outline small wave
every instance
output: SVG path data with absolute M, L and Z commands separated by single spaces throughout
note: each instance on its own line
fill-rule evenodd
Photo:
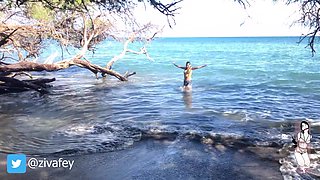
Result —
M 94 128 L 94 126 L 88 126 L 85 124 L 81 125 L 78 125 L 70 128 L 70 129 L 64 132 L 68 135 L 82 135 L 87 134 L 92 132 Z
M 251 146 L 276 147 L 281 147 L 277 141 L 269 141 L 264 138 L 258 138 L 257 136 L 245 135 L 239 131 L 240 132 L 230 132 L 216 131 L 206 132 L 194 130 L 181 130 L 162 128 L 151 127 L 139 128 L 115 124 L 108 123 L 101 125 L 93 125 L 79 124 L 60 129 L 56 134 L 60 140 L 67 142 L 65 146 L 59 148 L 63 148 L 50 154 L 57 155 L 67 155 L 84 154 L 102 152 L 107 152 L 124 149 L 130 147 L 136 142 L 150 139 L 157 140 L 177 140 L 182 139 L 197 142 L 206 145 L 222 145 L 233 148 L 239 148 Z
M 68 144 L 64 149 L 52 154 L 64 154 L 68 155 L 75 154 L 83 154 L 99 152 L 106 152 L 123 149 L 132 145 L 136 141 L 141 140 L 141 131 L 135 128 L 112 124 L 108 123 L 104 125 L 98 125 L 78 124 L 73 126 L 62 128 L 54 135 L 65 141 L 69 141 L 73 142 Z
M 271 115 L 272 117 L 272 112 L 268 110 L 260 111 L 255 111 L 251 112 L 246 110 L 227 110 L 222 113 L 222 115 L 225 117 L 229 119 L 239 120 L 244 122 L 260 120 L 261 119 L 270 119 Z

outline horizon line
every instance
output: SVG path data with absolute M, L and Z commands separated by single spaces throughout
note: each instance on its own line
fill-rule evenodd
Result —
M 303 37 L 306 35 L 289 35 L 285 36 L 281 35 L 265 36 L 258 36 L 252 35 L 254 36 L 160 36 L 155 38 L 268 38 L 281 37 L 279 38 L 284 37 L 284 38 L 287 37 L 296 37 L 301 38 L 299 37 Z M 315 37 L 320 37 L 320 35 L 319 35 Z

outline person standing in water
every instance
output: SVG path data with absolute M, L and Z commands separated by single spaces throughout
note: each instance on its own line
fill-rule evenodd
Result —
M 192 71 L 198 69 L 208 66 L 206 65 L 199 66 L 195 67 L 192 67 L 189 61 L 185 63 L 187 64 L 186 65 L 185 67 L 177 65 L 178 64 L 173 63 L 175 67 L 176 66 L 178 68 L 184 69 L 184 78 L 183 89 L 186 90 L 191 90 L 192 87 L 191 84 Z
M 307 121 L 302 121 L 300 124 L 300 131 L 297 135 L 296 139 L 293 140 L 293 142 L 296 146 L 294 154 L 297 162 L 301 171 L 304 173 L 305 173 L 305 169 L 309 167 L 310 165 L 310 161 L 308 153 L 308 144 L 309 144 L 312 137 L 309 130 L 309 125 Z

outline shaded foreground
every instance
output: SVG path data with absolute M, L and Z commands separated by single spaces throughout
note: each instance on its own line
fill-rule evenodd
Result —
M 215 145 L 205 145 L 189 140 L 153 140 L 147 139 L 136 143 L 131 147 L 124 150 L 106 153 L 100 153 L 78 156 L 66 156 L 46 157 L 47 159 L 63 157 L 64 159 L 75 160 L 72 170 L 66 169 L 43 168 L 34 170 L 27 168 L 27 174 L 6 174 L 6 154 L 0 154 L 0 179 L 20 179 L 24 178 L 31 179 L 235 179 L 284 179 L 279 171 L 280 165 L 278 162 L 280 156 L 278 148 L 264 147 L 243 147 L 233 148 L 227 147 L 221 144 Z

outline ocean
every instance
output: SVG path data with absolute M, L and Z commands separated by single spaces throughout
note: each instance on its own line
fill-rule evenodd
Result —
M 188 139 L 191 135 L 200 137 L 199 143 L 205 143 L 204 138 L 232 139 L 236 141 L 240 139 L 251 146 L 274 147 L 282 149 L 291 143 L 291 136 L 297 132 L 300 121 L 307 120 L 311 125 L 313 149 L 320 149 L 320 62 L 318 54 L 313 57 L 309 48 L 305 48 L 306 42 L 298 43 L 299 37 L 249 37 L 233 38 L 158 38 L 146 46 L 149 54 L 155 61 L 150 61 L 143 55 L 128 54 L 114 65 L 113 69 L 123 74 L 127 71 L 138 73 L 130 77 L 128 82 L 121 82 L 112 77 L 96 79 L 90 71 L 76 67 L 56 72 L 44 72 L 34 73 L 35 76 L 56 77 L 49 94 L 41 96 L 35 92 L 26 92 L 18 94 L 6 94 L 0 96 L 0 152 L 7 153 L 21 152 L 30 155 L 49 155 L 54 154 L 71 155 L 88 154 L 123 150 L 146 138 L 170 137 Z M 92 62 L 104 66 L 112 57 L 122 52 L 122 43 L 108 41 L 97 46 L 94 54 L 89 54 L 85 57 Z M 190 61 L 192 66 L 208 65 L 207 67 L 193 71 L 192 92 L 183 92 L 181 88 L 183 81 L 183 70 L 173 66 L 172 61 L 184 67 L 186 61 Z M 294 168 L 292 154 L 280 160 L 283 176 L 287 177 Z M 59 47 L 52 45 L 46 48 L 39 60 L 59 51 Z M 141 43 L 130 44 L 131 49 L 139 50 Z M 314 166 L 319 167 L 315 162 Z

